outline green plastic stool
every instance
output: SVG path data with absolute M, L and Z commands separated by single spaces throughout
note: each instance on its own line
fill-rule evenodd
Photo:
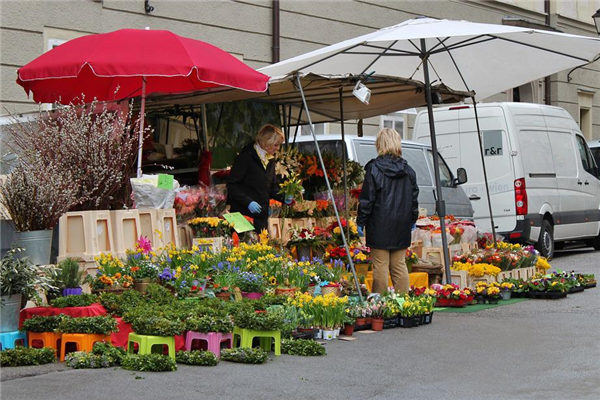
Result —
M 278 357 L 281 353 L 281 333 L 279 330 L 267 331 L 261 331 L 242 328 L 234 327 L 233 332 L 232 346 L 236 347 L 251 348 L 254 337 L 260 337 L 260 345 L 263 350 L 270 352 L 271 350 L 271 339 L 274 339 L 275 343 L 275 350 L 274 354 Z M 235 339 L 239 336 L 239 341 Z
M 175 360 L 175 341 L 174 337 L 159 336 L 141 335 L 131 332 L 128 336 L 128 344 L 127 349 L 128 353 L 134 353 L 134 347 L 133 343 L 138 343 L 139 349 L 138 354 L 150 354 L 153 345 L 167 345 L 168 347 L 169 357 Z

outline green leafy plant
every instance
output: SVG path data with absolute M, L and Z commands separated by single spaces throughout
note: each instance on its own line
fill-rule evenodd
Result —
M 170 304 L 175 301 L 175 297 L 170 290 L 158 284 L 149 284 L 146 290 L 145 297 L 151 302 L 157 304 Z
M 205 333 L 212 332 L 218 332 L 227 333 L 232 332 L 233 328 L 233 324 L 230 317 L 228 316 L 198 315 L 190 318 L 185 321 L 186 330 Z
M 0 366 L 5 367 L 23 366 L 32 365 L 38 365 L 51 363 L 55 361 L 55 356 L 53 348 L 33 348 L 17 347 L 14 349 L 3 350 L 0 354 Z
M 74 369 L 91 368 L 103 368 L 120 365 L 126 354 L 124 349 L 116 347 L 109 343 L 99 342 L 96 342 L 93 347 L 92 352 L 75 352 L 67 354 L 65 358 L 66 365 Z
M 180 335 L 185 329 L 184 323 L 179 320 L 174 320 L 161 316 L 148 313 L 138 313 L 132 311 L 133 315 L 128 313 L 124 318 L 126 322 L 130 322 L 135 333 L 142 335 L 161 336 L 171 336 Z
M 147 302 L 143 294 L 138 291 L 132 290 L 127 290 L 120 294 L 105 292 L 98 297 L 98 300 L 107 311 L 115 315 L 121 316 L 127 312 L 132 310 L 139 306 L 147 304 Z
M 290 340 L 292 339 L 282 339 L 281 346 L 281 352 L 285 354 L 303 356 L 319 356 L 326 355 L 326 350 L 324 346 L 319 343 L 312 340 L 304 339 Z
M 115 319 L 109 316 L 96 316 L 92 317 L 64 317 L 60 322 L 57 330 L 64 333 L 76 333 L 99 334 L 107 335 L 117 330 L 117 323 Z
M 251 364 L 261 364 L 267 361 L 268 356 L 266 352 L 260 348 L 236 348 L 232 349 L 225 349 L 221 351 L 221 360 L 229 361 L 233 362 Z
M 282 312 L 278 311 L 252 311 L 248 309 L 239 309 L 234 316 L 234 321 L 236 326 L 242 328 L 262 331 L 281 330 L 284 324 L 284 317 Z
M 62 314 L 57 316 L 35 316 L 23 322 L 23 329 L 29 332 L 52 332 L 57 329 L 62 318 Z
M 154 372 L 173 371 L 178 370 L 175 361 L 168 356 L 160 354 L 146 354 L 142 355 L 134 354 L 127 354 L 123 359 L 121 364 L 122 368 L 127 370 L 144 371 Z
M 36 287 L 46 291 L 54 288 L 51 283 L 49 277 L 45 275 L 46 269 L 39 266 L 34 265 L 28 261 L 28 259 L 20 256 L 22 249 L 17 248 L 13 248 L 6 253 L 0 260 L 0 295 L 7 296 L 22 294 L 28 298 L 37 297 Z
M 60 308 L 69 307 L 83 307 L 88 306 L 98 301 L 98 296 L 91 294 L 82 294 L 80 295 L 74 295 L 56 298 L 51 300 L 50 304 L 54 307 Z
M 82 284 L 83 280 L 83 271 L 80 269 L 79 264 L 75 259 L 71 258 L 67 258 L 60 262 L 59 262 L 57 267 L 58 271 L 58 278 L 62 285 L 62 288 L 77 288 Z
M 192 351 L 181 351 L 177 352 L 176 357 L 177 363 L 192 365 L 205 366 L 217 366 L 218 360 L 214 353 L 208 351 L 204 351 L 194 350 Z

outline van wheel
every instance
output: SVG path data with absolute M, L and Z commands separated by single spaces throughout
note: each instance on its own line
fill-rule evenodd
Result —
M 539 239 L 536 245 L 537 250 L 540 252 L 543 257 L 550 259 L 553 257 L 554 249 L 553 228 L 551 223 L 547 220 L 543 220 L 542 222 L 540 234 Z
M 586 241 L 586 244 L 591 247 L 592 247 L 596 250 L 600 250 L 600 234 L 593 239 Z

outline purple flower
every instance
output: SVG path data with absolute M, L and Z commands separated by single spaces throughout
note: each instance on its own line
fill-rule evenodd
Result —
M 159 276 L 160 279 L 166 280 L 170 280 L 173 278 L 173 274 L 169 268 L 167 266 Z

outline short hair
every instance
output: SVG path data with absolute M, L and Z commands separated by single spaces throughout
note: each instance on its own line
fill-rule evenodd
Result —
M 401 137 L 399 133 L 395 130 L 391 128 L 382 128 L 378 134 L 376 140 L 376 149 L 379 155 L 389 154 L 398 157 L 402 157 L 402 150 Z
M 281 129 L 271 124 L 266 124 L 260 128 L 256 136 L 255 140 L 257 144 L 262 147 L 270 146 L 283 143 L 285 139 L 285 137 Z

